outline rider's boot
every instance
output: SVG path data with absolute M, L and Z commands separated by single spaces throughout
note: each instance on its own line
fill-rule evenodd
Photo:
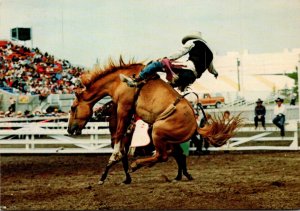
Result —
M 123 74 L 120 74 L 120 77 L 121 81 L 125 82 L 130 87 L 137 87 L 144 79 L 140 77 L 132 78 Z

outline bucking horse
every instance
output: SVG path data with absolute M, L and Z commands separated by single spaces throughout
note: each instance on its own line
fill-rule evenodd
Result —
M 123 139 L 133 114 L 137 115 L 144 121 L 152 126 L 151 138 L 155 147 L 155 155 L 145 158 L 138 159 L 131 164 L 129 168 L 124 168 L 126 175 L 125 183 L 131 183 L 129 171 L 133 172 L 144 166 L 152 166 L 159 162 L 166 162 L 171 151 L 180 151 L 180 144 L 186 142 L 196 133 L 200 134 L 208 140 L 212 146 L 219 147 L 225 144 L 229 138 L 233 136 L 236 129 L 240 126 L 241 120 L 239 115 L 231 118 L 230 122 L 226 123 L 219 118 L 215 118 L 208 124 L 201 128 L 198 127 L 193 109 L 190 103 L 169 84 L 156 75 L 141 86 L 133 88 L 128 86 L 120 80 L 120 74 L 129 75 L 138 75 L 140 71 L 144 68 L 144 64 L 130 61 L 126 64 L 120 56 L 119 63 L 109 60 L 107 67 L 102 68 L 98 67 L 91 71 L 85 73 L 79 78 L 82 84 L 82 88 L 78 88 L 75 92 L 76 97 L 71 108 L 68 126 L 68 133 L 71 134 L 79 135 L 93 114 L 93 105 L 106 96 L 110 96 L 116 106 L 117 120 L 116 130 L 112 137 L 114 144 L 114 148 L 112 154 L 109 159 L 105 171 L 100 179 L 99 183 L 103 184 L 110 167 L 121 160 L 128 165 L 127 156 Z M 182 153 L 178 153 L 176 161 L 179 168 L 184 165 L 181 158 Z

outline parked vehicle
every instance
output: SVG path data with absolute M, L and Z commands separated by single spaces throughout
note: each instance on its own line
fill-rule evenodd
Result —
M 214 106 L 216 108 L 220 108 L 225 102 L 225 100 L 223 96 L 212 96 L 208 93 L 204 93 L 202 97 L 200 96 L 198 100 L 199 104 L 200 102 L 205 109 L 208 106 Z

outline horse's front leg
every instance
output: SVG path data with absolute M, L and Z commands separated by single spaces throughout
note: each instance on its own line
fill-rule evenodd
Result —
M 120 149 L 121 156 L 120 157 L 122 158 L 114 160 L 111 160 L 111 156 L 108 163 L 106 166 L 105 170 L 102 175 L 100 179 L 99 184 L 103 184 L 105 180 L 107 177 L 109 171 L 111 167 L 115 165 L 117 163 L 122 159 L 123 167 L 125 172 L 126 178 L 124 182 L 126 184 L 130 184 L 131 182 L 131 178 L 128 171 L 129 167 L 128 166 L 128 158 L 126 153 L 124 152 L 123 151 L 124 156 L 122 156 L 122 153 Z M 115 143 L 114 148 L 116 145 Z M 121 144 L 121 142 L 118 143 Z
M 121 146 L 121 142 L 120 140 L 116 140 L 114 143 L 114 146 L 113 151 L 109 159 L 109 162 L 107 163 L 112 163 L 120 161 L 122 157 Z
M 118 161 L 114 161 L 116 162 L 109 162 L 106 167 L 105 170 L 102 175 L 98 183 L 99 184 L 101 185 L 105 183 L 104 182 L 107 177 L 109 171 L 111 167 L 115 165 Z
M 124 183 L 128 184 L 132 181 L 128 172 L 128 159 L 126 156 L 123 160 L 123 153 L 125 156 L 125 143 L 122 142 L 126 129 L 126 125 L 127 121 L 129 124 L 130 120 L 130 119 L 127 114 L 127 116 L 122 115 L 118 115 L 116 132 L 113 136 L 114 144 L 113 152 L 109 159 L 108 163 L 103 174 L 102 175 L 100 179 L 99 184 L 103 184 L 106 178 L 111 167 L 115 165 L 117 163 L 122 159 L 124 170 L 126 175 L 126 179 Z
M 130 184 L 131 182 L 131 177 L 129 173 L 129 169 L 128 154 L 130 147 L 131 142 L 132 134 L 128 134 L 123 138 L 122 142 L 124 143 L 125 147 L 125 153 L 123 154 L 122 161 L 123 167 L 125 174 L 126 177 L 124 181 L 122 182 L 125 184 Z
M 130 115 L 119 115 L 119 110 L 118 112 L 117 129 L 115 134 L 113 138 L 114 140 L 114 146 L 112 154 L 109 160 L 109 163 L 114 162 L 121 160 L 123 155 L 125 152 L 125 143 L 122 142 L 123 139 L 126 132 L 127 126 L 129 125 L 130 121 Z M 129 112 L 128 110 L 127 112 Z
M 126 177 L 124 181 L 122 182 L 125 184 L 130 184 L 131 182 L 131 177 L 129 173 L 129 166 L 128 157 L 126 153 L 125 153 L 123 157 L 122 156 L 122 161 L 123 167 L 125 174 Z M 104 172 L 101 177 L 99 181 L 99 184 L 104 184 L 104 182 L 107 177 L 109 171 L 111 167 L 115 165 L 115 164 L 119 162 L 120 161 L 112 161 L 114 162 L 109 162 L 106 167 Z

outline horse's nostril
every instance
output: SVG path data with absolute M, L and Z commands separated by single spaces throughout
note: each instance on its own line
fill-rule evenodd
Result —
M 70 127 L 69 126 L 67 130 L 70 135 L 74 134 L 78 127 L 78 125 L 74 125 Z
M 75 135 L 81 135 L 81 130 L 77 130 L 75 133 Z

